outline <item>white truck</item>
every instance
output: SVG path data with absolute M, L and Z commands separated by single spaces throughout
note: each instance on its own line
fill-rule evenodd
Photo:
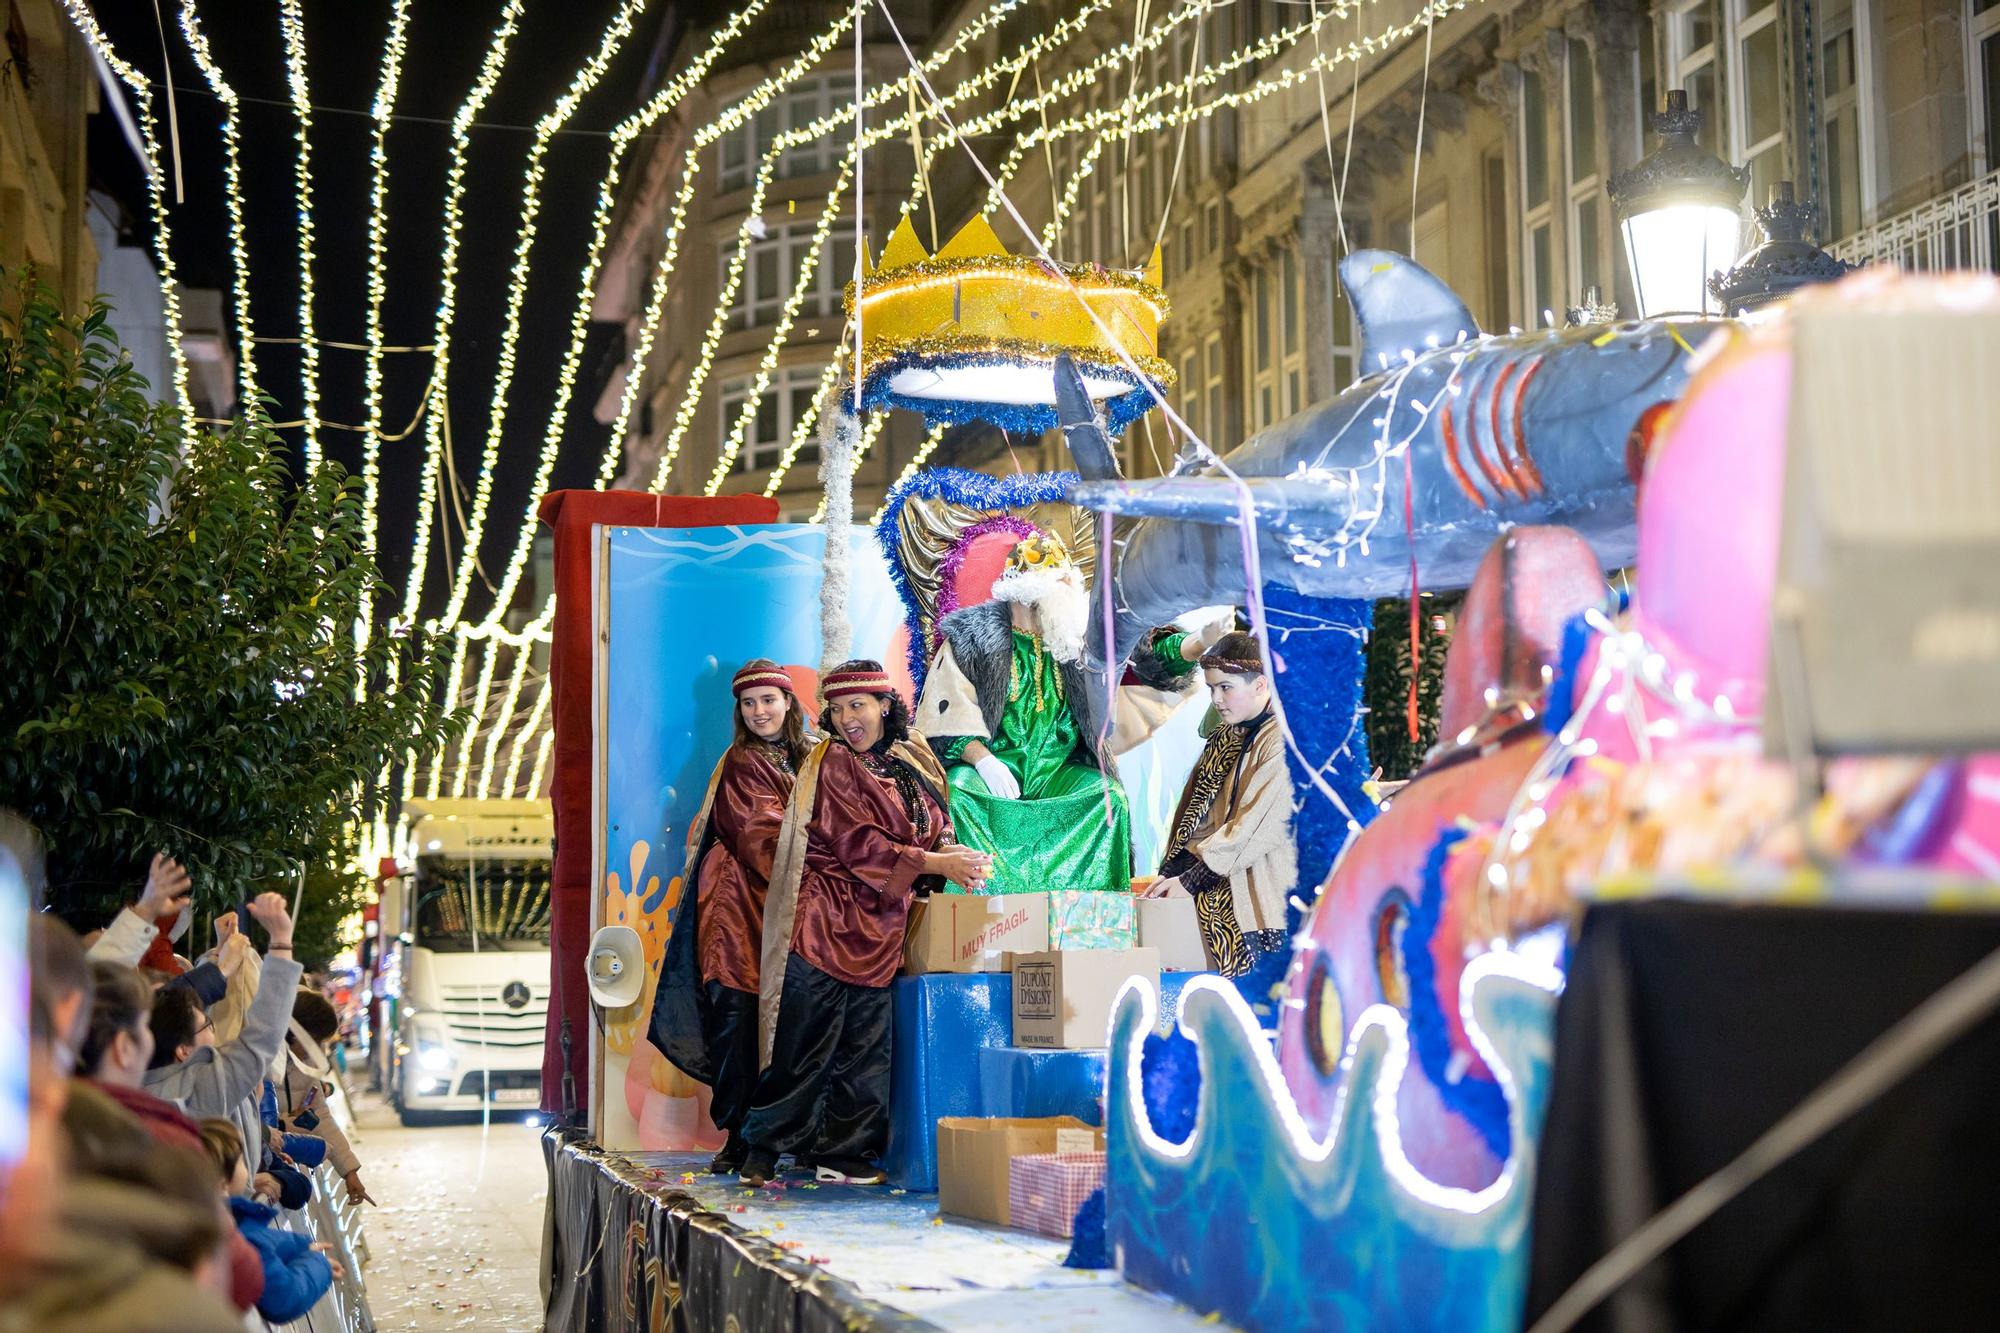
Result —
M 404 802 L 397 874 L 383 882 L 381 908 L 382 959 L 374 986 L 381 1001 L 377 1074 L 406 1125 L 439 1113 L 480 1111 L 487 1107 L 532 1110 L 539 1105 L 546 1017 L 549 1005 L 553 818 L 547 802 L 519 800 L 435 800 Z

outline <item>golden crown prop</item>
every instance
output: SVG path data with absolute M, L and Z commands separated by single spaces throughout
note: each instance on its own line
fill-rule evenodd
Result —
M 1056 426 L 1053 367 L 1059 353 L 1071 355 L 1093 400 L 1101 403 L 1114 433 L 1135 420 L 1176 377 L 1157 353 L 1158 325 L 1168 314 L 1157 245 L 1144 272 L 1109 269 L 1093 264 L 1050 265 L 1036 258 L 1010 255 L 986 220 L 976 216 L 934 254 L 925 251 L 906 215 L 872 266 L 864 247 L 858 306 L 862 329 L 861 374 L 863 408 L 899 407 L 919 412 L 932 424 L 981 420 L 1012 432 L 1036 434 Z M 857 313 L 855 283 L 846 288 L 847 316 Z

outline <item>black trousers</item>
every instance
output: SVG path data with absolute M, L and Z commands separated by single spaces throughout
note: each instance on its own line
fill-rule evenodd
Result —
M 852 985 L 829 975 L 793 953 L 788 958 L 771 1063 L 762 1071 L 742 1134 L 752 1148 L 777 1155 L 808 1153 L 815 1160 L 876 1161 L 887 1147 L 894 1017 L 890 989 Z
M 704 1041 L 713 1071 L 710 1117 L 714 1124 L 734 1138 L 738 1137 L 749 1111 L 758 1076 L 758 996 L 712 980 L 704 982 Z

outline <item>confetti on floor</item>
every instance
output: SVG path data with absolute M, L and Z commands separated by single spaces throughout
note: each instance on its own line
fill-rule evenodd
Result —
M 704 1179 L 684 1189 L 746 1231 L 763 1234 L 792 1256 L 819 1265 L 872 1298 L 956 1333 L 1012 1333 L 1027 1326 L 1046 1333 L 1193 1333 L 1214 1328 L 1214 1322 L 1161 1297 L 1123 1283 L 1115 1273 L 1063 1268 L 1070 1243 L 938 1215 L 935 1195 L 844 1185 L 750 1193 Z M 634 1161 L 676 1172 L 689 1158 L 687 1154 L 637 1153 Z

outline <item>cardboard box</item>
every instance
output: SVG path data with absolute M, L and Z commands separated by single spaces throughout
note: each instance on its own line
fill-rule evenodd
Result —
M 1048 949 L 1129 949 L 1137 946 L 1137 922 L 1133 898 L 1129 893 L 1104 890 L 1056 890 L 1049 893 L 1049 916 Z
M 941 1117 L 937 1122 L 940 1212 L 1010 1226 L 1010 1166 L 1014 1157 L 1056 1153 L 1103 1153 L 1104 1133 L 1071 1116 L 1028 1119 L 1012 1118 Z
M 1046 950 L 1050 947 L 1048 894 L 1042 893 L 1003 895 L 937 894 L 913 903 L 906 935 L 903 972 L 908 975 L 1006 971 L 1008 953 Z
M 1144 977 L 1157 988 L 1160 968 L 1159 951 L 1144 947 L 1124 950 L 1075 950 L 1020 954 L 1013 957 L 1012 1014 L 1014 1046 L 1049 1048 L 1106 1048 L 1112 1003 L 1128 978 Z
M 1087 1198 L 1104 1184 L 1107 1158 L 1104 1152 L 1024 1154 L 1011 1159 L 1009 1179 L 1009 1226 L 1055 1239 L 1067 1239 L 1073 1236 L 1075 1218 Z
M 1197 922 L 1194 898 L 1182 894 L 1156 899 L 1136 899 L 1139 946 L 1159 949 L 1162 970 L 1172 972 L 1208 970 L 1208 962 Z

